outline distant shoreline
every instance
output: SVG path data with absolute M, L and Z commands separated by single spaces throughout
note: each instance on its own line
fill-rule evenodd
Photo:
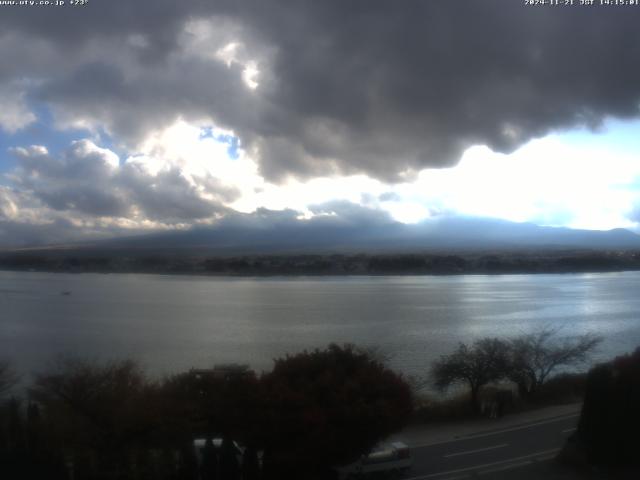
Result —
M 303 276 L 329 276 L 428 275 L 432 276 L 451 275 L 473 275 L 593 273 L 608 273 L 640 270 L 640 251 L 556 251 L 433 253 L 357 254 L 312 254 L 220 256 L 210 255 L 187 256 L 178 252 L 125 254 L 121 252 L 56 251 L 52 252 L 25 252 L 0 254 L 0 270 L 60 273 L 129 273 L 242 277 Z

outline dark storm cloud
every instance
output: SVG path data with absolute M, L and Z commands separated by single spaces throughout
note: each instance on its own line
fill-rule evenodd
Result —
M 468 145 L 485 144 L 500 152 L 510 152 L 528 140 L 556 129 L 577 125 L 597 126 L 605 116 L 637 117 L 640 98 L 640 9 L 628 7 L 535 7 L 508 0 L 437 2 L 433 1 L 331 0 L 190 1 L 94 1 L 83 9 L 4 9 L 0 23 L 7 39 L 27 52 L 42 38 L 53 44 L 60 61 L 48 60 L 49 72 L 20 57 L 14 65 L 5 59 L 19 57 L 15 51 L 1 53 L 6 78 L 38 78 L 31 90 L 32 97 L 48 102 L 64 120 L 79 118 L 105 126 L 120 140 L 132 145 L 150 129 L 165 126 L 180 116 L 187 119 L 210 118 L 220 126 L 231 128 L 241 137 L 244 147 L 259 159 L 262 173 L 269 178 L 363 172 L 394 181 L 401 172 L 454 164 Z M 231 62 L 230 68 L 209 56 L 232 40 L 242 43 L 245 59 L 258 61 L 259 87 L 253 92 L 242 84 L 242 61 Z M 198 19 L 208 23 L 210 33 L 189 49 L 189 40 L 198 36 L 185 31 L 185 25 Z M 15 38 L 30 39 L 32 43 L 18 42 Z
M 362 1 L 348 2 L 306 2 L 279 2 L 280 9 L 265 1 L 259 11 L 243 11 L 260 33 L 279 48 L 273 68 L 276 79 L 275 103 L 285 107 L 297 128 L 291 128 L 298 147 L 315 158 L 338 158 L 346 169 L 372 170 L 381 175 L 392 175 L 403 168 L 445 165 L 457 160 L 463 148 L 475 143 L 485 143 L 495 150 L 509 152 L 528 139 L 558 127 L 580 124 L 597 124 L 603 115 L 637 116 L 640 97 L 640 52 L 637 27 L 639 11 L 612 11 L 601 8 L 533 9 L 514 1 L 420 2 Z M 302 166 L 289 161 L 283 167 L 291 171 Z M 324 126 L 328 134 L 315 136 Z M 268 157 L 269 162 L 279 163 L 278 157 Z
M 105 127 L 116 139 L 132 147 L 151 130 L 164 128 L 180 118 L 193 119 L 210 118 L 217 123 L 227 126 L 252 123 L 252 106 L 247 103 L 249 94 L 241 81 L 241 72 L 237 67 L 227 68 L 223 63 L 191 58 L 187 59 L 175 58 L 167 65 L 146 66 L 140 70 L 127 71 L 129 64 L 122 66 L 108 64 L 106 60 L 84 65 L 77 70 L 63 73 L 43 85 L 38 92 L 38 98 L 52 106 L 57 117 L 67 123 L 77 118 L 86 119 Z
M 192 0 L 188 2 L 179 2 L 168 0 L 145 0 L 134 2 L 123 0 L 101 0 L 79 8 L 3 8 L 0 24 L 7 30 L 20 30 L 36 38 L 45 38 L 54 42 L 54 48 L 64 51 L 72 55 L 82 48 L 90 38 L 110 38 L 129 33 L 135 33 L 148 37 L 150 46 L 145 52 L 150 58 L 159 59 L 165 56 L 175 45 L 175 39 L 183 22 L 188 18 L 210 10 L 206 7 L 209 2 L 204 0 Z

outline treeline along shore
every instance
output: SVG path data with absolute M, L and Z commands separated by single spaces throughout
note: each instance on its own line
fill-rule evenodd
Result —
M 305 275 L 422 275 L 565 273 L 630 271 L 640 270 L 640 251 L 619 250 L 601 251 L 568 250 L 558 251 L 534 251 L 430 253 L 342 254 L 273 254 L 222 256 L 196 252 L 187 253 L 183 250 L 152 251 L 110 250 L 24 250 L 20 251 L 0 252 L 0 269 L 18 271 L 125 273 L 143 273 L 252 276 Z

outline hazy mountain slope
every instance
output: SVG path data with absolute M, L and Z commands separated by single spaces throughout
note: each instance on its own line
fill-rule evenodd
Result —
M 640 236 L 624 229 L 604 231 L 576 230 L 565 228 L 543 227 L 528 223 L 518 223 L 492 219 L 449 217 L 430 219 L 414 225 L 408 225 L 385 219 L 372 219 L 349 221 L 328 216 L 315 217 L 309 220 L 300 220 L 290 217 L 266 221 L 250 216 L 238 216 L 237 218 L 227 219 L 209 228 L 196 228 L 186 231 L 165 232 L 133 237 L 114 239 L 97 243 L 94 247 L 146 249 L 203 249 L 225 253 L 262 253 L 296 251 L 347 251 L 362 250 L 367 251 L 445 249 L 494 249 L 541 248 L 624 249 L 640 248 Z

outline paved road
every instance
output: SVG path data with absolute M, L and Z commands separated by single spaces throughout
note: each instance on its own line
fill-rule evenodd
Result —
M 411 444 L 413 456 L 413 467 L 409 476 L 410 480 L 438 480 L 466 478 L 553 458 L 577 424 L 579 414 L 576 413 L 493 431 L 471 435 L 447 442 L 427 445 Z

